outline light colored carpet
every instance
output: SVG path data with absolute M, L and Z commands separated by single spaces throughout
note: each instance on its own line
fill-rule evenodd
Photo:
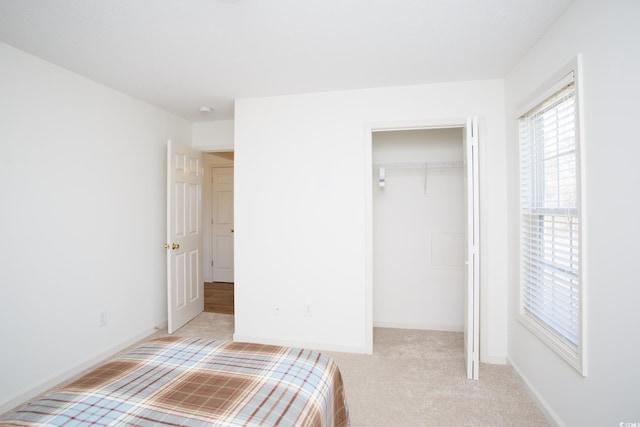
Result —
M 463 356 L 463 338 L 462 333 L 432 331 L 375 328 L 374 333 L 374 355 L 368 355 L 332 352 L 323 352 L 336 360 L 342 373 L 345 384 L 353 427 L 398 426 L 548 426 L 548 423 L 508 366 L 481 364 L 478 381 L 466 380 Z M 232 340 L 233 328 L 233 315 L 202 313 L 174 334 L 180 336 L 197 336 L 217 339 Z M 164 335 L 167 331 L 160 331 L 155 335 Z

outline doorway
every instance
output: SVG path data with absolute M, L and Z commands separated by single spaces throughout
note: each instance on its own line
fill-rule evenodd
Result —
M 234 211 L 233 207 L 234 203 L 234 152 L 226 152 L 204 153 L 205 171 L 205 186 L 203 194 L 203 229 L 205 235 L 203 245 L 205 270 L 204 279 L 204 311 L 225 314 L 234 314 Z
M 373 327 L 433 330 L 462 332 L 464 323 L 465 248 L 465 223 L 462 128 L 447 128 L 443 129 L 424 129 L 374 132 L 373 140 Z
M 367 169 L 365 200 L 367 214 L 365 219 L 367 256 L 366 295 L 367 348 L 373 353 L 373 325 L 421 329 L 462 330 L 464 334 L 464 355 L 468 379 L 477 379 L 479 362 L 479 253 L 478 144 L 478 118 L 468 118 L 430 122 L 372 125 L 368 127 L 365 154 Z M 386 226 L 386 235 L 380 234 L 379 216 L 374 217 L 374 203 L 377 208 L 385 204 L 392 223 Z M 399 135 L 410 135 L 401 150 L 394 152 L 393 140 Z M 430 145 L 415 142 L 425 136 L 432 141 Z M 437 205 L 452 205 L 449 212 L 438 210 Z M 411 183 L 402 190 L 397 183 L 403 180 Z M 403 200 L 401 206 L 393 206 L 393 199 Z M 382 148 L 382 153 L 374 151 L 377 144 Z M 393 261 L 384 267 L 384 259 Z M 397 186 L 391 191 L 394 180 Z M 446 143 L 447 139 L 458 141 Z M 385 287 L 385 281 L 392 284 Z

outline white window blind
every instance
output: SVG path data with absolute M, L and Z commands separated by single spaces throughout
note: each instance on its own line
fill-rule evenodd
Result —
M 581 369 L 581 340 L 580 201 L 579 169 L 580 165 L 575 84 L 573 72 L 554 86 L 554 92 L 519 118 L 520 161 L 520 197 L 521 287 L 520 310 L 521 317 L 532 329 L 571 363 Z

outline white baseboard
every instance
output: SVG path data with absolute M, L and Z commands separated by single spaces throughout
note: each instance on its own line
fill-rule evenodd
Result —
M 160 326 L 159 324 L 156 328 L 146 331 L 131 338 L 108 350 L 101 353 L 82 364 L 70 370 L 54 376 L 35 387 L 26 389 L 19 392 L 0 404 L 0 415 L 10 411 L 62 383 L 78 375 L 104 361 L 117 353 L 155 333 Z
M 506 357 L 488 356 L 489 355 L 482 356 L 484 355 L 480 354 L 480 359 L 481 363 L 503 365 L 507 364 L 507 360 Z
M 165 321 L 155 326 L 155 330 L 160 330 L 167 329 L 168 325 L 168 321 Z
M 326 351 L 350 353 L 356 353 L 369 354 L 365 346 L 346 346 L 307 342 L 302 342 L 286 340 L 269 339 L 233 334 L 233 342 L 247 342 L 261 344 L 289 347 L 310 349 L 317 351 Z
M 565 425 L 545 400 L 532 385 L 527 378 L 512 360 L 508 356 L 507 362 L 523 385 L 536 404 L 543 413 L 545 417 L 550 424 L 556 427 L 565 427 Z
M 426 330 L 440 331 L 451 332 L 463 332 L 463 325 L 443 324 L 418 324 L 408 323 L 386 322 L 382 322 L 374 321 L 373 324 L 374 327 L 386 328 L 403 329 Z

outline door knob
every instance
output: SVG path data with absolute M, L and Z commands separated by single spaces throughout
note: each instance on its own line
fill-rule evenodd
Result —
M 171 248 L 173 250 L 177 249 L 181 246 L 179 244 L 173 243 L 171 245 L 167 243 L 168 244 L 164 244 L 164 248 L 167 249 Z
M 234 228 L 231 228 L 230 231 L 232 233 L 234 233 Z

